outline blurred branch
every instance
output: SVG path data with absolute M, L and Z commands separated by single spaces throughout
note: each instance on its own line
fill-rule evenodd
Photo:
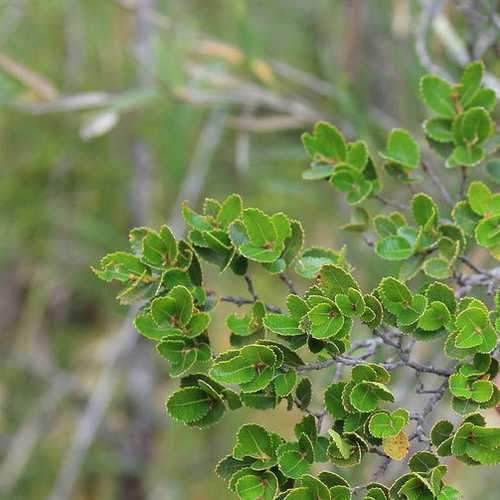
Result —
M 420 0 L 421 10 L 419 21 L 416 30 L 416 51 L 422 66 L 430 72 L 438 75 L 447 80 L 452 80 L 452 77 L 443 69 L 432 61 L 427 46 L 430 29 L 435 33 L 452 59 L 462 67 L 469 63 L 471 59 L 464 43 L 442 11 L 444 6 L 448 2 L 445 0 Z M 498 97 L 500 97 L 500 80 L 486 70 L 484 77 L 484 83 L 496 91 Z
M 59 404 L 74 386 L 75 382 L 72 377 L 65 375 L 55 377 L 48 389 L 42 394 L 29 415 L 20 426 L 10 443 L 5 453 L 5 458 L 0 467 L 0 492 L 4 495 L 10 495 L 24 469 L 31 457 L 37 443 L 46 431 L 48 425 L 56 415 L 59 408 Z
M 152 448 L 153 420 L 151 401 L 153 397 L 155 373 L 153 355 L 147 340 L 140 336 L 135 346 L 127 353 L 125 395 L 127 403 L 125 433 L 130 437 L 121 443 L 120 450 L 121 470 L 119 474 L 117 495 L 121 498 L 128 498 L 132 500 L 145 500 L 147 496 L 146 476 Z M 130 180 L 131 214 L 134 225 L 140 226 L 148 223 L 152 216 L 152 202 L 154 190 L 155 168 L 151 146 L 145 141 L 139 118 L 134 128 L 132 144 L 132 175 Z M 148 12 L 155 6 L 155 0 L 138 0 L 134 21 L 134 35 L 131 39 L 130 48 L 135 55 L 136 65 L 136 79 L 138 88 L 142 91 L 152 87 L 155 82 L 155 71 L 153 46 L 154 27 L 147 19 Z
M 68 96 L 64 96 L 44 103 L 32 103 L 20 102 L 16 104 L 16 108 L 22 111 L 37 115 L 52 113 L 78 111 L 85 111 L 90 109 L 103 107 L 113 105 L 113 100 L 119 96 L 104 92 L 87 92 Z
M 443 7 L 445 0 L 429 1 L 421 0 L 420 3 L 421 7 L 421 11 L 416 29 L 416 52 L 421 64 L 427 71 L 440 76 L 445 79 L 450 80 L 451 78 L 447 72 L 433 62 L 430 56 L 427 45 L 429 36 L 429 32 L 433 21 Z
M 437 175 L 432 167 L 429 163 L 424 160 L 421 161 L 423 171 L 429 176 L 434 184 L 439 190 L 443 199 L 450 207 L 454 207 L 454 203 L 448 191 L 445 186 Z
M 3 45 L 7 39 L 12 36 L 24 16 L 26 9 L 26 0 L 12 0 L 7 2 L 4 8 L 4 12 L 0 21 L 0 45 Z
M 118 379 L 118 373 L 119 361 L 128 355 L 136 344 L 138 337 L 136 332 L 132 325 L 132 320 L 136 313 L 136 309 L 131 309 L 118 334 L 112 343 L 113 348 L 109 352 L 100 375 L 86 409 L 79 421 L 71 443 L 63 459 L 62 466 L 50 496 L 48 500 L 67 500 L 71 492 L 89 448 L 93 441 L 103 418 L 110 404 Z M 210 161 L 224 129 L 225 112 L 213 111 L 211 116 L 201 134 L 191 165 L 180 189 L 178 197 L 182 200 L 187 199 L 195 203 L 200 195 L 210 166 Z M 184 223 L 175 213 L 169 219 L 169 224 L 179 237 L 184 231 Z M 176 211 L 179 204 L 177 200 L 174 207 Z
M 101 372 L 86 408 L 79 420 L 69 446 L 63 458 L 61 467 L 48 500 L 66 500 L 71 494 L 72 489 L 89 448 L 93 441 L 100 424 L 110 404 L 120 374 L 117 369 L 119 362 L 132 348 L 136 343 L 138 336 L 132 325 L 132 321 L 138 309 L 132 307 L 118 332 L 110 342 L 111 346 L 104 361 L 104 367 Z
M 57 90 L 53 84 L 46 78 L 37 73 L 9 57 L 4 53 L 0 53 L 0 68 L 5 72 L 35 93 L 40 99 L 49 101 L 55 99 L 58 94 Z
M 200 196 L 208 174 L 213 156 L 222 137 L 226 120 L 226 115 L 225 111 L 215 109 L 210 114 L 202 130 L 185 177 L 173 206 L 172 214 L 169 219 L 168 223 L 175 235 L 179 237 L 184 233 L 185 227 L 184 221 L 181 215 L 177 209 L 185 201 L 192 203 L 196 203 Z

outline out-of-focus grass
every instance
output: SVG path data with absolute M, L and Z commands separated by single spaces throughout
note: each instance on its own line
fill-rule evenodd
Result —
M 89 269 L 106 252 L 126 246 L 126 234 L 132 223 L 130 189 L 134 161 L 131 144 L 140 139 L 150 148 L 153 160 L 150 224 L 157 225 L 167 220 L 207 115 L 206 109 L 178 100 L 172 90 L 189 81 L 184 70 L 188 59 L 257 83 L 259 79 L 245 67 L 234 67 L 216 58 L 193 57 L 192 48 L 200 38 L 213 38 L 238 48 L 249 59 L 284 62 L 327 81 L 335 91 L 325 97 L 285 80 L 269 84 L 270 90 L 304 98 L 337 122 L 349 126 L 346 132 L 364 137 L 374 153 L 381 146 L 387 126 L 403 125 L 418 134 L 423 112 L 415 97 L 422 69 L 415 58 L 413 32 L 417 7 L 408 0 L 354 1 L 306 0 L 176 0 L 151 2 L 155 10 L 150 29 L 149 65 L 133 51 L 135 13 L 120 6 L 118 1 L 86 0 L 0 1 L 0 52 L 52 83 L 61 95 L 95 91 L 120 94 L 137 90 L 141 76 L 154 82 L 152 94 L 137 100 L 136 104 L 123 112 L 116 127 L 107 134 L 88 141 L 79 139 L 80 126 L 94 111 L 33 115 L 16 109 L 14 102 L 32 103 L 40 99 L 34 91 L 0 69 L 0 150 L 2 166 L 0 173 L 0 301 L 6 312 L 0 320 L 0 345 L 9 362 L 0 369 L 0 456 L 26 417 L 30 415 L 47 385 L 40 376 L 15 361 L 28 355 L 77 375 L 88 389 L 92 387 L 101 362 L 106 336 L 125 314 Z M 238 132 L 227 128 L 213 160 L 203 193 L 218 198 L 237 190 L 247 203 L 271 211 L 283 210 L 304 222 L 308 244 L 338 247 L 347 242 L 349 257 L 363 283 L 370 287 L 387 268 L 367 252 L 360 238 L 344 236 L 336 228 L 348 218 L 348 211 L 327 185 L 304 183 L 299 176 L 307 160 L 300 144 L 300 129 L 249 135 L 249 154 L 246 168 L 235 168 Z M 162 401 L 178 382 L 167 379 L 165 366 L 155 358 L 157 379 L 151 404 L 156 417 L 151 458 L 137 473 L 142 476 L 152 499 L 214 499 L 234 498 L 213 474 L 214 464 L 231 449 L 234 432 L 248 418 L 289 436 L 298 416 L 280 409 L 276 414 L 242 411 L 229 415 L 223 424 L 204 432 L 193 432 L 165 419 Z M 114 499 L 127 468 L 121 445 L 128 437 L 124 376 L 111 408 L 88 455 L 71 499 Z M 86 401 L 83 395 L 71 394 L 54 414 L 14 489 L 1 500 L 40 500 L 51 490 L 78 416 Z M 451 479 L 462 486 L 466 499 L 496 499 L 499 484 L 493 468 L 472 473 L 453 463 Z M 227 344 L 227 331 L 220 315 L 211 329 L 217 347 Z M 261 295 L 275 299 L 276 284 L 263 275 L 256 276 Z M 242 287 L 227 276 L 221 278 L 211 269 L 207 275 L 220 290 Z M 239 106 L 229 106 L 229 113 L 239 114 Z M 348 474 L 366 474 L 360 469 Z

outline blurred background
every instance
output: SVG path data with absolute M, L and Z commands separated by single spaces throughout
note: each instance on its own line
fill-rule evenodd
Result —
M 328 186 L 301 181 L 301 172 L 308 164 L 299 136 L 322 118 L 337 124 L 348 137 L 363 137 L 374 153 L 384 143 L 386 130 L 401 125 L 419 137 L 424 110 L 417 96 L 419 77 L 428 70 L 454 78 L 469 60 L 484 58 L 490 85 L 500 90 L 500 10 L 496 0 L 438 1 L 391 0 L 0 0 L 0 500 L 173 500 L 234 498 L 212 469 L 231 447 L 235 431 L 245 421 L 254 420 L 288 436 L 299 416 L 283 409 L 271 413 L 241 410 L 226 417 L 224 423 L 206 431 L 192 431 L 168 420 L 163 402 L 178 382 L 168 378 L 166 367 L 149 343 L 138 339 L 126 309 L 115 302 L 112 291 L 97 280 L 89 268 L 108 252 L 127 247 L 127 233 L 132 226 L 171 224 L 179 236 L 184 231 L 178 208 L 183 199 L 198 208 L 205 196 L 221 198 L 233 192 L 241 193 L 247 206 L 258 206 L 267 211 L 283 210 L 304 222 L 308 245 L 339 247 L 348 243 L 348 256 L 366 287 L 392 269 L 366 251 L 360 237 L 348 237 L 336 229 L 347 220 L 349 212 Z M 470 470 L 451 462 L 448 481 L 461 488 L 467 500 L 498 500 L 500 481 L 494 467 Z M 238 290 L 238 283 L 208 267 L 208 285 L 220 290 Z M 222 348 L 228 345 L 223 306 L 210 331 L 216 345 Z M 255 280 L 261 294 L 276 301 L 276 283 L 259 274 Z M 348 471 L 347 476 L 368 479 L 372 471 L 370 464 Z M 450 190 L 456 189 L 456 178 L 440 171 Z M 395 192 L 392 197 L 405 199 L 407 192 Z M 426 151 L 437 169 L 443 165 Z M 405 379 L 397 387 L 404 393 Z

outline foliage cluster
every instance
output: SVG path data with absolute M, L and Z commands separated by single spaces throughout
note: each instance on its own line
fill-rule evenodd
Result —
M 361 492 L 366 500 L 403 499 L 457 499 L 460 493 L 443 481 L 447 468 L 440 459 L 451 455 L 470 465 L 492 465 L 500 463 L 500 429 L 488 427 L 481 411 L 498 405 L 500 394 L 495 381 L 500 366 L 496 358 L 500 317 L 499 268 L 479 269 L 468 257 L 477 246 L 485 248 L 493 259 L 500 259 L 500 196 L 483 181 L 468 182 L 469 169 L 485 163 L 490 181 L 500 182 L 498 163 L 493 157 L 499 140 L 491 114 L 497 101 L 494 91 L 482 87 L 483 64 L 475 61 L 466 68 L 460 82 L 453 85 L 431 74 L 421 78 L 421 97 L 434 115 L 423 126 L 427 142 L 462 181 L 455 202 L 422 157 L 418 143 L 406 130 L 394 129 L 389 134 L 379 167 L 364 141 L 349 142 L 335 126 L 321 122 L 302 138 L 312 163 L 303 175 L 306 180 L 327 180 L 353 207 L 351 220 L 342 229 L 360 233 L 381 259 L 401 262 L 397 275 L 384 277 L 372 291 L 365 291 L 354 276 L 344 250 L 305 247 L 302 224 L 283 213 L 267 214 L 257 208 L 245 208 L 239 195 L 231 195 L 221 202 L 206 198 L 201 214 L 186 206 L 181 209 L 189 231 L 186 239 L 177 240 L 168 227 L 133 229 L 130 234 L 131 251 L 107 254 L 95 270 L 99 278 L 124 284 L 118 297 L 123 304 L 142 304 L 134 323 L 139 333 L 155 342 L 159 353 L 169 364 L 171 377 L 180 377 L 180 387 L 168 399 L 166 407 L 170 417 L 191 427 L 206 428 L 220 421 L 225 413 L 244 406 L 267 411 L 281 404 L 304 411 L 304 417 L 295 427 L 295 440 L 289 440 L 256 424 L 246 424 L 238 431 L 232 453 L 220 461 L 217 472 L 241 499 L 339 500 Z M 364 485 L 350 485 L 344 477 L 328 470 L 312 475 L 314 463 L 328 463 L 340 468 L 359 464 L 367 454 L 380 455 L 384 461 L 376 479 L 390 460 L 406 459 L 413 444 L 407 472 L 387 486 L 376 480 Z M 431 395 L 420 413 L 390 406 L 396 399 L 390 387 L 392 369 L 408 368 L 418 377 L 433 376 L 441 383 L 432 390 L 419 384 L 415 391 Z M 444 203 L 439 203 L 426 193 L 416 192 L 407 207 L 378 214 L 369 213 L 370 200 L 377 200 L 392 209 L 396 204 L 383 196 L 382 172 L 412 189 L 422 181 L 419 168 L 439 187 Z M 219 296 L 204 285 L 201 261 L 205 261 L 246 281 L 249 297 Z M 289 288 L 285 310 L 260 300 L 249 272 L 255 265 L 280 278 Z M 244 314 L 230 314 L 226 319 L 232 350 L 214 353 L 208 332 L 212 312 L 220 301 L 246 308 Z M 445 366 L 425 365 L 413 360 L 412 353 L 417 342 L 437 341 L 450 362 Z M 314 409 L 313 386 L 308 373 L 336 366 L 334 381 L 323 391 L 323 408 Z M 430 431 L 426 420 L 436 405 L 449 391 L 452 410 L 462 418 L 456 426 L 447 420 L 437 421 Z M 299 293 L 288 274 L 292 272 L 309 283 L 304 293 Z M 363 234 L 375 229 L 376 241 Z

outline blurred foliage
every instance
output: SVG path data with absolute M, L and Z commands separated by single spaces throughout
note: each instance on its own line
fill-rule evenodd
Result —
M 363 259 L 374 274 L 362 277 L 368 287 L 385 272 L 379 261 L 365 253 L 359 238 L 340 235 L 333 229 L 347 222 L 347 211 L 333 200 L 331 189 L 302 182 L 300 175 L 307 162 L 298 137 L 320 115 L 340 124 L 347 136 L 363 136 L 374 150 L 380 149 L 384 131 L 401 123 L 418 136 L 424 109 L 415 106 L 418 80 L 423 71 L 415 52 L 415 36 L 421 2 L 410 0 L 380 0 L 375 3 L 358 0 L 278 0 L 270 3 L 258 0 L 0 0 L 0 235 L 0 325 L 3 362 L 0 368 L 0 460 L 6 460 L 12 438 L 29 418 L 37 415 L 55 372 L 72 373 L 81 381 L 52 410 L 19 478 L 0 500 L 38 500 L 50 494 L 73 432 L 110 347 L 110 341 L 125 313 L 93 276 L 88 267 L 111 249 L 125 247 L 127 230 L 137 222 L 132 205 L 138 145 L 144 145 L 152 158 L 148 192 L 152 201 L 145 224 L 160 225 L 176 210 L 176 198 L 213 107 L 223 109 L 229 116 L 203 188 L 203 194 L 219 199 L 234 191 L 265 211 L 286 210 L 291 217 L 301 216 L 308 233 L 309 243 L 339 248 L 346 242 L 351 263 Z M 161 363 L 154 366 L 154 386 L 150 403 L 153 420 L 148 461 L 137 468 L 127 450 L 133 413 L 126 383 L 127 362 L 121 366 L 118 391 L 81 470 L 70 499 L 140 499 L 129 485 L 140 479 L 150 499 L 229 499 L 224 484 L 211 473 L 217 460 L 224 455 L 238 426 L 250 417 L 240 412 L 209 432 L 189 433 L 165 418 L 163 404 L 170 382 Z M 449 7 L 445 15 L 472 54 L 491 25 L 491 12 L 498 12 L 496 2 L 468 2 Z M 499 484 L 494 469 L 484 471 L 475 484 L 461 477 L 461 466 L 453 463 L 450 481 L 455 480 L 469 499 L 495 499 Z M 283 115 L 299 103 L 315 112 L 287 127 L 251 128 L 269 123 L 261 120 Z M 434 57 L 455 76 L 460 68 L 441 38 L 433 36 L 429 46 Z M 498 27 L 482 54 L 490 73 L 500 74 Z M 280 110 L 249 98 L 247 84 L 284 101 Z M 292 430 L 296 415 L 283 412 L 265 426 L 285 434 Z M 94 98 L 94 104 L 61 112 L 57 106 L 68 96 Z M 219 83 L 236 77 L 245 91 L 241 93 Z M 272 296 L 272 285 L 260 276 L 262 296 Z M 214 273 L 211 279 L 230 288 L 236 286 Z M 253 120 L 249 131 L 240 125 L 248 116 Z M 250 416 L 258 423 L 267 417 L 264 413 Z M 222 320 L 211 328 L 224 333 Z M 202 70 L 219 80 L 199 76 Z M 466 4 L 478 4 L 471 14 Z M 363 478 L 362 469 L 351 472 Z

